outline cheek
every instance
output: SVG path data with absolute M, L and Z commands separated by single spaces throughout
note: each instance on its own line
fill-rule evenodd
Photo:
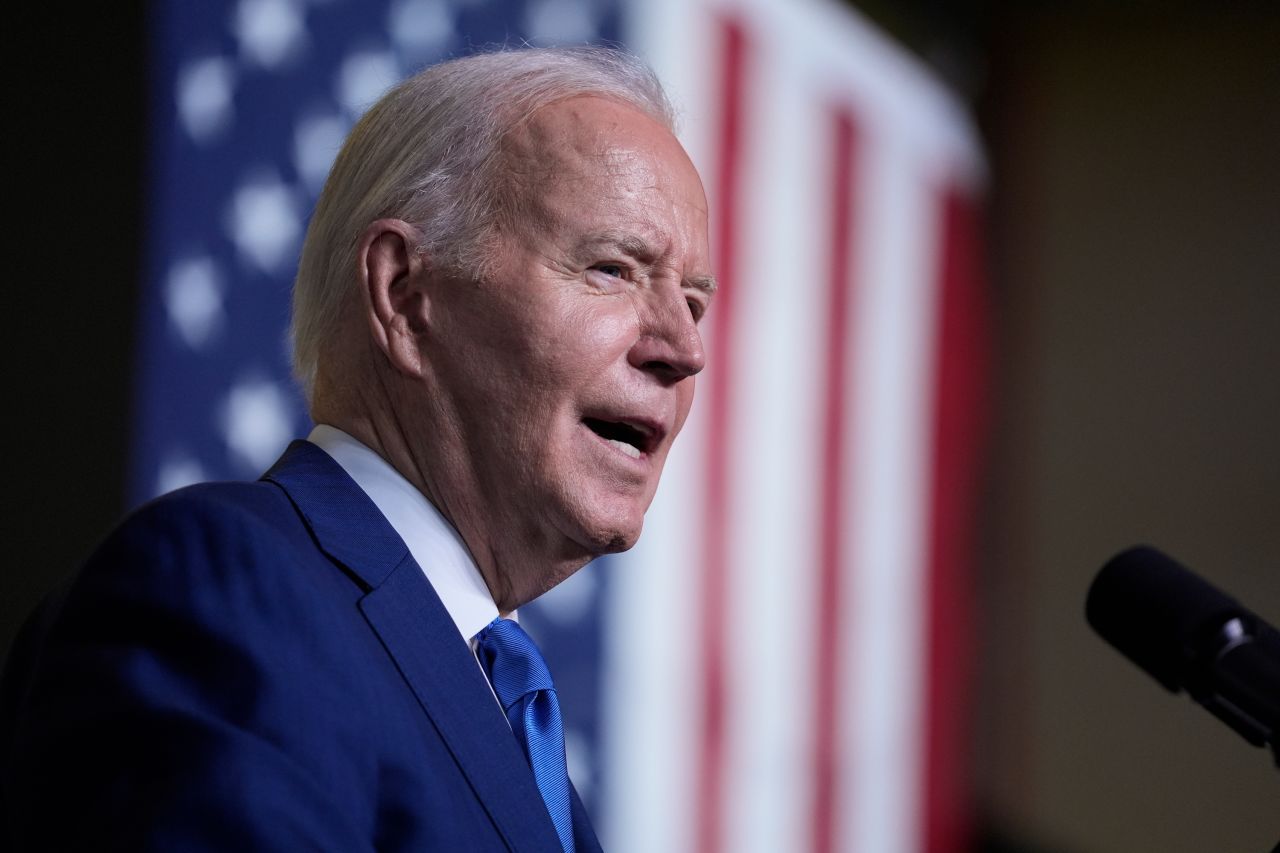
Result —
M 636 315 L 630 306 L 587 306 L 569 315 L 552 344 L 570 369 L 595 373 L 625 354 L 635 339 L 637 326 Z M 607 307 L 613 310 L 600 310 Z
M 673 439 L 681 431 L 690 411 L 695 394 L 695 377 L 689 376 L 680 382 L 677 391 L 677 414 Z

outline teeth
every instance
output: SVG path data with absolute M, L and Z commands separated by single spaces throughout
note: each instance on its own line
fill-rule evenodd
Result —
M 639 459 L 641 455 L 640 449 L 621 441 L 613 439 L 606 439 L 607 442 L 616 447 L 632 458 Z

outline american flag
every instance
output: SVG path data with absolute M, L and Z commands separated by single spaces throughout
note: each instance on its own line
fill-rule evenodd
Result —
M 643 851 L 943 851 L 963 849 L 969 816 L 966 780 L 970 537 L 982 408 L 985 334 L 978 252 L 983 164 L 969 117 L 920 66 L 848 7 L 818 0 L 244 0 L 198 3 L 167 1 L 153 5 L 148 261 L 138 378 L 131 495 L 138 501 L 197 480 L 257 476 L 308 423 L 289 373 L 285 337 L 290 287 L 306 220 L 342 139 L 363 110 L 392 83 L 427 63 L 497 44 L 619 43 L 653 63 L 685 116 L 682 135 L 708 186 L 720 292 L 706 330 L 710 363 L 636 550 L 589 567 L 520 614 L 551 662 L 565 711 L 572 774 L 608 849 Z

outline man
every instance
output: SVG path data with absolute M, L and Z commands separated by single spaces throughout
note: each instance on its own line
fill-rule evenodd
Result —
M 405 82 L 368 111 L 339 154 L 310 226 L 294 292 L 295 359 L 317 427 L 306 442 L 296 442 L 258 484 L 202 484 L 142 507 L 113 534 L 15 646 L 4 680 L 3 794 L 6 830 L 15 849 L 593 850 L 599 844 L 566 775 L 556 696 L 535 648 L 507 616 L 599 555 L 633 545 L 671 443 L 686 419 L 704 356 L 697 325 L 711 299 L 705 196 L 693 167 L 671 132 L 671 109 L 648 70 L 616 52 L 586 49 L 498 53 L 443 63 Z

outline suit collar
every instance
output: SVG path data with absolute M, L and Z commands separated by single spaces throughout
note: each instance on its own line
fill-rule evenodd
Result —
M 560 851 L 559 842 L 528 765 L 468 645 L 405 545 L 376 507 L 339 465 L 321 449 L 305 441 L 295 441 L 263 478 L 282 487 L 308 525 L 322 550 L 362 582 L 367 591 L 358 606 L 383 644 L 512 851 Z
M 327 425 L 317 425 L 307 439 L 336 461 L 378 508 L 400 537 L 438 595 L 464 638 L 472 638 L 500 614 L 486 584 L 466 545 L 455 528 L 417 488 L 378 453 L 343 431 Z
M 301 440 L 292 442 L 281 457 L 262 479 L 275 483 L 285 491 L 314 534 L 321 549 L 330 557 L 352 572 L 369 588 L 378 587 L 407 555 L 407 547 L 374 504 L 331 457 L 313 444 Z

